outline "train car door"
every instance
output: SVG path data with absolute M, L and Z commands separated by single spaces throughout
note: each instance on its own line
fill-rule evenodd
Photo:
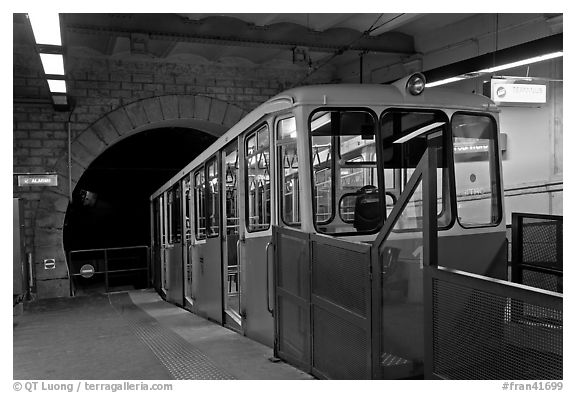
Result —
M 192 191 L 193 195 L 192 199 L 193 203 L 193 236 L 190 254 L 192 269 L 191 281 L 192 285 L 190 292 L 191 310 L 199 315 L 206 317 L 205 307 L 204 305 L 205 301 L 204 286 L 206 285 L 203 280 L 204 272 L 204 257 L 206 238 L 206 203 L 205 199 L 206 193 L 205 174 L 204 165 L 193 172 L 193 178 Z
M 183 211 L 184 242 L 182 259 L 183 261 L 184 308 L 191 310 L 194 301 L 193 288 L 192 282 L 193 278 L 192 251 L 193 238 L 192 229 L 192 219 L 191 215 L 192 209 L 191 199 L 192 201 L 191 175 L 187 175 L 183 180 Z
M 150 269 L 151 275 L 150 279 L 153 286 L 158 289 L 161 288 L 161 275 L 162 263 L 161 259 L 162 247 L 162 240 L 161 217 L 160 198 L 155 198 L 152 202 L 151 214 L 152 216 L 152 251 L 151 265 Z
M 166 256 L 167 240 L 166 207 L 166 201 L 165 194 L 162 194 L 159 198 L 159 215 L 160 219 L 159 221 L 161 233 L 160 254 L 160 270 L 159 279 L 160 281 L 159 286 L 161 290 L 164 297 L 166 297 L 166 294 L 168 286 L 168 269 Z
M 183 270 L 182 261 L 182 238 L 181 195 L 181 183 L 177 182 L 167 193 L 168 221 L 169 236 L 168 240 L 169 246 L 166 250 L 167 265 L 169 268 L 167 272 L 168 276 L 169 286 L 167 290 L 167 300 L 181 306 L 183 305 L 183 290 L 182 285 L 183 281 L 182 274 Z
M 238 142 L 234 141 L 223 149 L 222 170 L 221 168 L 223 187 L 222 210 L 223 214 L 222 221 L 223 225 L 222 240 L 223 299 L 224 315 L 224 325 L 238 332 L 242 332 L 242 325 L 240 309 L 241 286 L 240 281 L 240 267 L 238 253 L 240 242 L 239 191 L 240 170 L 239 165 Z
M 219 158 L 217 154 L 207 161 L 203 168 L 195 172 L 195 200 L 196 241 L 193 248 L 192 257 L 193 270 L 192 285 L 198 284 L 196 306 L 192 309 L 202 316 L 215 322 L 222 323 L 222 280 L 220 218 L 220 199 Z
M 222 268 L 220 263 L 222 254 L 222 244 L 220 226 L 221 226 L 220 185 L 220 162 L 218 154 L 207 161 L 205 168 L 206 186 L 206 218 L 207 228 L 205 249 L 204 272 L 202 279 L 205 284 L 206 303 L 205 304 L 207 316 L 211 320 L 222 323 L 222 293 L 221 289 L 222 277 Z
M 274 324 L 272 312 L 272 302 L 270 296 L 271 287 L 270 282 L 270 267 L 268 263 L 268 256 L 271 239 L 271 210 L 273 197 L 271 183 L 270 131 L 268 125 L 266 124 L 249 133 L 245 139 L 245 199 L 245 240 L 240 248 L 242 262 L 245 267 L 245 285 L 242 292 L 245 315 L 244 331 L 247 336 L 272 348 L 274 339 Z

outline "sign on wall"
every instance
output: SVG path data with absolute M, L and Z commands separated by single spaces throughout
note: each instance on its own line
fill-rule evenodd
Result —
M 546 84 L 516 83 L 516 80 L 506 79 L 491 79 L 491 99 L 496 103 L 513 103 L 536 104 L 542 104 L 546 103 L 547 93 L 547 88 Z
M 27 174 L 23 175 L 18 175 L 18 186 L 51 186 L 55 187 L 58 186 L 58 181 L 57 174 Z

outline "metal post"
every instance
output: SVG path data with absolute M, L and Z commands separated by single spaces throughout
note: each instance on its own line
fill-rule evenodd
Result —
M 522 216 L 517 213 L 512 213 L 512 249 L 511 272 L 511 281 L 517 283 L 521 283 L 522 273 L 521 275 L 522 252 Z
M 437 226 L 437 159 L 438 149 L 437 144 L 439 138 L 428 139 L 428 148 L 425 152 L 423 158 L 427 164 L 423 167 L 423 253 L 423 297 L 424 313 L 423 317 L 424 335 L 424 375 L 427 380 L 433 378 L 434 368 L 434 357 L 433 336 L 434 330 L 433 320 L 434 316 L 433 309 L 433 286 L 431 274 L 431 270 L 438 266 Z
M 105 278 L 105 288 L 107 294 L 109 291 L 109 286 L 108 267 L 108 256 L 107 249 L 104 249 L 104 262 L 105 272 L 104 270 Z

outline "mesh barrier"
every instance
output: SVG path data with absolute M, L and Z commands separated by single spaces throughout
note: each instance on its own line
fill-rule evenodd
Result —
M 522 217 L 522 262 L 546 267 L 552 265 L 561 267 L 562 263 L 558 253 L 561 252 L 562 242 L 562 221 L 526 217 Z
M 274 291 L 276 295 L 275 317 L 277 327 L 276 350 L 279 357 L 306 370 L 310 365 L 310 327 L 309 304 L 310 300 L 309 277 L 309 240 L 307 234 L 275 228 L 274 238 L 276 251 L 275 264 L 276 287 Z
M 307 314 L 307 310 L 289 299 L 280 296 L 278 302 L 277 311 L 279 320 L 283 322 L 278 327 L 278 350 L 284 354 L 295 359 L 303 359 L 306 353 L 306 349 L 309 332 L 308 326 L 309 324 L 309 319 Z
M 314 367 L 330 378 L 337 379 L 370 379 L 369 352 L 370 339 L 363 329 L 328 311 L 318 307 L 313 307 L 314 332 L 313 341 Z
M 512 281 L 542 289 L 562 293 L 563 289 L 563 217 L 513 213 L 512 234 L 513 241 L 512 262 Z
M 530 286 L 550 291 L 556 292 L 563 293 L 563 281 L 561 275 L 542 272 L 531 270 L 525 267 L 522 271 L 521 283 Z
M 367 295 L 367 282 L 366 277 L 370 263 L 369 255 L 362 255 L 355 251 L 339 248 L 325 244 L 314 242 L 312 254 L 313 284 L 312 282 L 313 293 L 360 315 L 366 316 L 368 312 Z
M 432 279 L 433 309 L 433 371 L 437 376 L 447 379 L 504 379 L 559 380 L 563 379 L 562 364 L 562 347 L 563 315 L 561 306 L 557 309 L 532 304 L 519 298 L 498 296 L 481 290 L 444 281 Z
M 370 350 L 371 340 L 370 331 L 370 284 L 369 273 L 370 261 L 369 246 L 353 247 L 347 244 L 328 241 L 320 237 L 312 237 L 312 316 L 313 336 L 312 365 L 314 370 L 331 379 L 365 379 L 371 377 Z

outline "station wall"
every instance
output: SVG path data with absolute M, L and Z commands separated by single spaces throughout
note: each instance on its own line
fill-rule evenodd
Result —
M 264 101 L 302 78 L 305 72 L 304 68 L 292 65 L 273 64 L 264 66 L 237 63 L 217 64 L 201 59 L 160 63 L 148 58 L 104 59 L 100 56 L 70 51 L 66 65 L 69 94 L 75 101 L 74 112 L 56 112 L 51 104 L 38 100 L 15 100 L 13 108 L 14 129 L 13 136 L 13 173 L 37 173 L 54 172 L 58 174 L 59 187 L 18 187 L 15 179 L 13 185 L 13 196 L 22 200 L 24 215 L 25 252 L 32 253 L 36 274 L 37 298 L 69 296 L 69 283 L 63 244 L 63 223 L 68 206 L 67 121 L 70 120 L 72 144 L 72 188 L 92 161 L 107 148 L 123 138 L 146 129 L 174 125 L 197 129 L 219 135 L 238 121 L 241 117 Z M 34 66 L 40 60 L 31 56 L 29 49 L 14 47 L 14 87 L 28 96 L 39 96 L 44 89 L 48 98 L 45 79 Z M 332 70 L 328 68 L 314 74 L 306 83 L 325 83 L 332 79 Z M 43 261 L 48 258 L 56 258 L 56 269 L 44 270 Z

